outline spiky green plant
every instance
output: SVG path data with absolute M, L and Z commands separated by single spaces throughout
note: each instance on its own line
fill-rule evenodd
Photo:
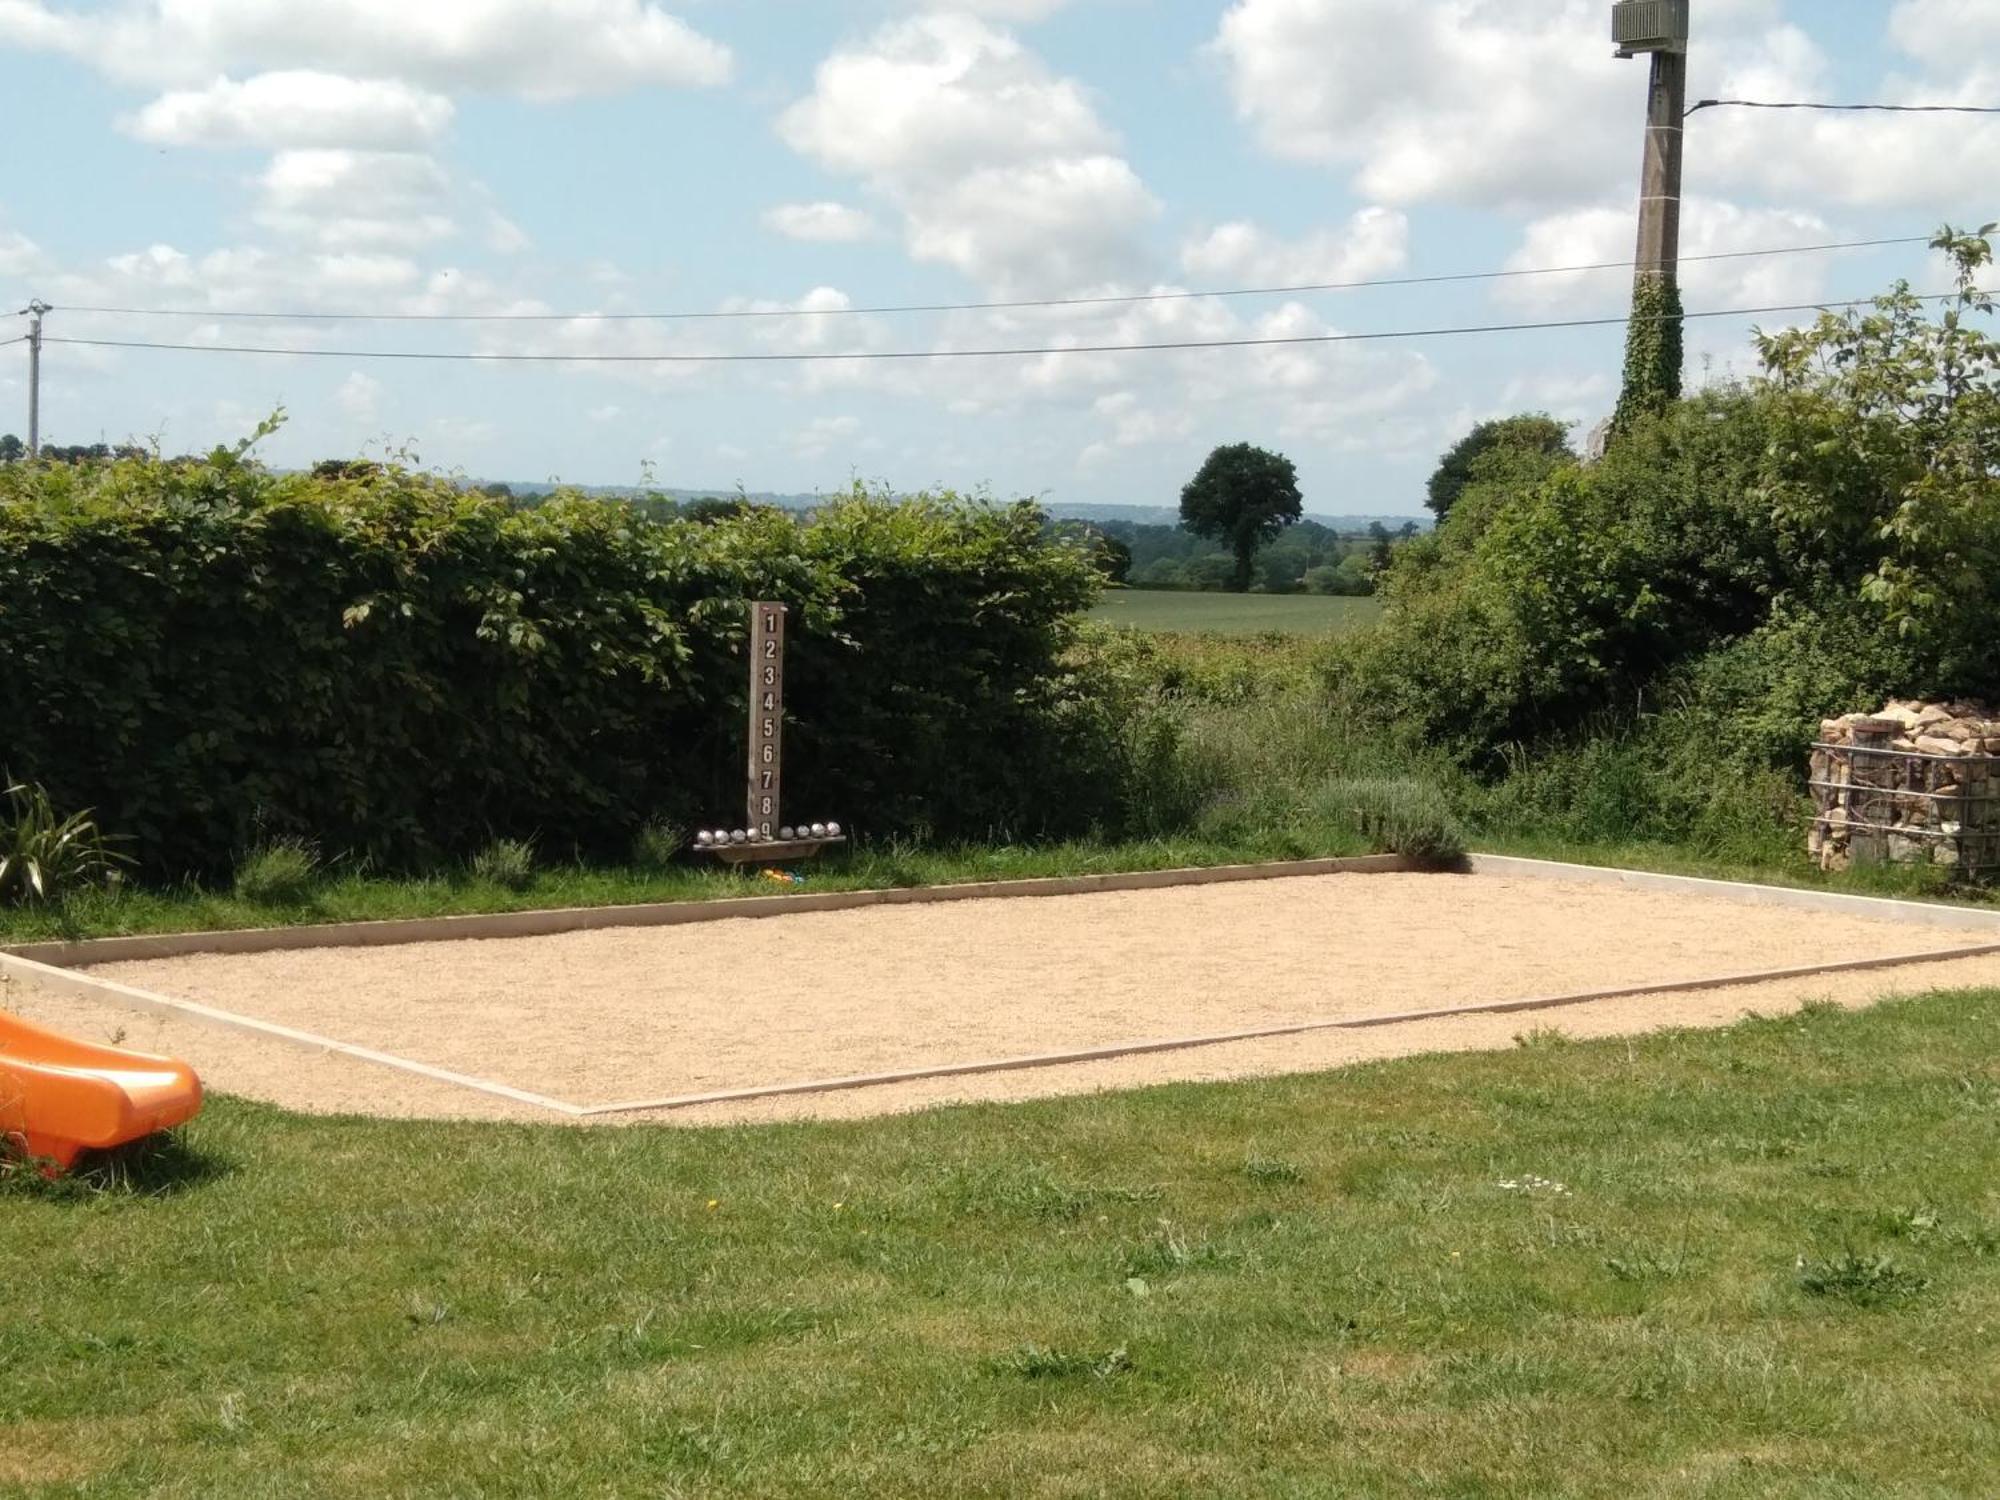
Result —
M 132 861 L 114 847 L 115 841 L 101 831 L 89 809 L 60 817 L 46 791 L 37 784 L 22 782 L 5 787 L 6 809 L 0 817 L 0 904 L 22 905 L 55 900 L 78 888 L 115 880 Z

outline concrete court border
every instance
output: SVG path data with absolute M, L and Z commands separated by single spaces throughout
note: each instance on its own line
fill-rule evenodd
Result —
M 1500 856 L 1471 855 L 1467 873 L 1661 890 L 1753 904 L 1833 912 L 1992 934 L 1988 941 L 1958 947 L 1553 995 L 1482 1002 L 1433 1009 L 1307 1020 L 1230 1032 L 1121 1042 L 1096 1047 L 584 1106 L 283 1025 L 85 975 L 32 955 L 36 950 L 61 950 L 73 963 L 218 951 L 240 952 L 536 934 L 631 925 L 658 925 L 878 905 L 1157 888 L 1330 873 L 1392 872 L 1412 868 L 1396 855 L 900 889 L 681 903 L 658 907 L 575 908 L 551 911 L 168 936 L 160 939 L 106 939 L 0 948 L 0 978 L 13 977 L 50 989 L 261 1035 L 309 1050 L 336 1053 L 577 1118 L 670 1111 L 700 1105 L 859 1088 L 945 1077 L 1056 1066 L 1328 1030 L 1370 1028 L 1463 1016 L 1527 1011 L 1654 994 L 1747 986 L 1801 977 L 1941 962 L 2000 953 L 2000 911 Z M 214 936 L 262 939 L 254 946 L 219 948 L 201 945 L 133 951 L 138 942 L 198 941 Z M 384 929 L 425 928 L 424 936 L 384 936 Z M 490 925 L 511 920 L 517 925 L 495 932 Z M 665 917 L 676 906 L 689 914 Z M 610 920 L 573 920 L 597 914 Z

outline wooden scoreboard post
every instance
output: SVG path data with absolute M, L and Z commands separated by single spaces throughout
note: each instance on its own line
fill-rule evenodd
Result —
M 786 605 L 758 601 L 751 604 L 748 782 L 746 826 L 767 841 L 775 839 L 781 823 L 779 813 L 781 792 L 784 641 Z
M 772 601 L 752 601 L 749 607 L 746 786 L 745 823 L 741 828 L 701 830 L 694 838 L 695 852 L 711 854 L 731 863 L 805 857 L 816 853 L 827 844 L 844 842 L 844 833 L 839 823 L 787 825 L 782 820 L 782 766 L 786 605 Z

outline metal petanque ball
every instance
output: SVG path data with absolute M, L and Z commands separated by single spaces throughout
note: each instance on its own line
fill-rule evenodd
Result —
M 746 830 L 739 828 L 730 831 L 729 840 L 733 844 L 742 844 L 748 841 L 748 835 Z
M 706 830 L 701 830 L 696 833 L 695 838 L 695 842 L 698 847 L 705 847 L 711 845 L 711 834 Z
M 815 837 L 824 837 L 827 832 L 827 826 L 823 823 L 813 823 L 811 826 L 811 834 Z
M 779 829 L 779 836 L 781 840 L 788 841 L 794 840 L 795 832 L 793 828 L 789 826 L 784 826 Z
M 826 827 L 827 835 L 831 837 L 839 837 L 841 834 L 841 825 L 837 822 L 827 822 Z

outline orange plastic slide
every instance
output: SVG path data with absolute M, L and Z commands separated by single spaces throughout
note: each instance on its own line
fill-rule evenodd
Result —
M 188 1120 L 202 1108 L 202 1087 L 192 1068 L 176 1060 L 82 1042 L 0 1012 L 0 1140 L 66 1170 L 82 1150 L 116 1146 Z

